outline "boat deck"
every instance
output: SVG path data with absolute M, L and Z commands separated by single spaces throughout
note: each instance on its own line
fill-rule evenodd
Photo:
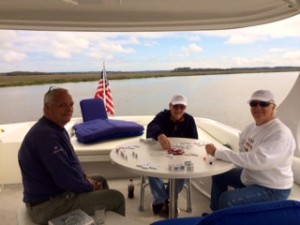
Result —
M 136 175 L 122 172 L 120 169 L 111 164 L 109 157 L 109 153 L 115 146 L 131 139 L 114 140 L 102 143 L 96 143 L 92 145 L 84 145 L 77 142 L 75 136 L 71 133 L 72 129 L 66 127 L 72 137 L 72 142 L 84 169 L 90 175 L 99 174 L 100 170 L 102 175 L 107 177 L 111 188 L 116 189 L 122 192 L 126 198 L 126 216 L 133 219 L 149 224 L 156 221 L 166 219 L 166 217 L 162 217 L 157 215 L 153 215 L 151 207 L 151 195 L 149 187 L 146 188 L 145 195 L 145 203 L 143 212 L 139 212 L 139 202 L 140 178 Z M 21 176 L 17 159 L 18 150 L 23 136 L 30 127 L 31 124 L 25 123 L 18 126 L 6 127 L 0 136 L 0 219 L 1 217 L 0 225 L 17 225 L 17 209 L 22 204 L 22 193 Z M 238 151 L 238 131 L 218 122 L 203 118 L 196 118 L 199 136 L 203 142 L 210 142 L 223 147 L 222 144 L 230 145 L 234 151 Z M 192 213 L 186 212 L 186 205 L 185 190 L 180 194 L 178 204 L 180 211 L 179 217 L 184 217 L 199 216 L 204 212 L 210 212 L 208 195 L 210 190 L 210 183 L 205 178 L 210 180 L 209 176 L 204 178 L 193 179 Z M 300 157 L 294 157 L 293 167 L 295 182 L 290 199 L 300 200 Z M 127 199 L 127 185 L 130 177 L 134 178 L 135 188 L 135 199 Z M 135 117 L 136 121 L 145 126 L 152 117 L 144 116 L 139 118 Z M 145 138 L 142 136 L 140 137 L 133 137 L 133 139 Z M 131 121 L 129 116 L 120 119 L 127 119 Z M 14 128 L 12 131 L 8 128 Z
M 114 179 L 109 179 L 108 181 L 111 189 L 116 189 L 122 192 L 125 197 L 126 201 L 126 217 L 128 217 L 149 224 L 156 221 L 166 219 L 166 217 L 152 214 L 151 203 L 151 195 L 149 187 L 146 188 L 145 194 L 145 198 L 144 211 L 142 212 L 139 211 L 139 202 L 140 180 L 137 176 L 135 179 L 134 177 L 135 191 L 135 196 L 132 200 L 127 197 L 127 192 L 128 178 Z M 0 217 L 1 219 L 0 224 L 7 225 L 17 225 L 17 210 L 20 205 L 23 204 L 22 199 L 23 195 L 22 192 L 23 188 L 21 184 L 16 185 L 7 185 L 0 193 Z M 204 212 L 210 212 L 209 205 L 209 199 L 197 191 L 193 187 L 192 198 L 192 212 L 190 213 L 186 212 L 186 202 L 185 191 L 183 190 L 179 196 L 178 205 L 180 212 L 179 217 L 183 217 L 200 216 Z

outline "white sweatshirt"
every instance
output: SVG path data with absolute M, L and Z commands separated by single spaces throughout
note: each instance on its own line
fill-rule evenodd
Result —
M 239 154 L 230 150 L 218 149 L 215 153 L 215 158 L 231 162 L 240 167 L 244 168 L 241 175 L 241 179 L 244 185 L 249 185 L 256 184 L 275 189 L 290 189 L 293 185 L 293 178 L 292 165 L 294 153 L 296 147 L 294 138 L 289 128 L 285 125 L 277 118 L 257 127 L 254 122 L 246 127 L 244 131 L 240 135 L 239 146 L 240 150 Z

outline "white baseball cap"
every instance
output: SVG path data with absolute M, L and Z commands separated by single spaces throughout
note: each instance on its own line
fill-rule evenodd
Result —
M 171 100 L 171 104 L 174 105 L 182 104 L 183 105 L 187 106 L 187 101 L 186 97 L 180 94 L 176 94 L 178 95 L 174 95 Z
M 251 96 L 250 100 L 248 102 L 255 100 L 269 102 L 275 103 L 275 99 L 273 94 L 268 90 L 258 90 L 254 92 Z

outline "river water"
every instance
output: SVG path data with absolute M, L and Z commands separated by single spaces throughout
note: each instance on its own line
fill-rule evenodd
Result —
M 167 107 L 172 96 L 177 93 L 182 93 L 187 97 L 188 101 L 187 112 L 197 117 L 201 117 L 210 118 L 242 130 L 252 119 L 247 101 L 252 93 L 258 89 L 269 89 L 274 93 L 277 103 L 281 103 L 289 92 L 298 76 L 298 72 L 283 72 L 278 73 L 259 73 L 245 74 L 223 75 L 199 76 L 156 78 L 120 80 L 111 80 L 110 85 L 114 101 L 116 115 L 153 115 Z M 30 121 L 34 121 L 41 117 L 42 113 L 42 103 L 44 93 L 48 91 L 49 86 L 57 86 L 67 88 L 72 95 L 75 104 L 74 111 L 74 117 L 81 116 L 79 101 L 86 98 L 93 98 L 98 84 L 98 82 L 86 82 L 42 85 L 32 86 L 10 87 L 0 88 L 0 100 L 1 104 L 0 115 L 0 124 Z

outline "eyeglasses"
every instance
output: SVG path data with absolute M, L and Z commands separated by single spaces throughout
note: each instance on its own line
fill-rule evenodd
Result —
M 68 90 L 57 86 L 50 86 L 48 90 L 45 94 L 45 96 L 50 94 L 51 93 L 53 92 L 51 91 L 59 90 L 63 91 L 63 90 L 67 91 Z
M 50 100 L 48 99 L 52 97 L 51 96 L 54 90 L 65 90 L 65 89 L 55 86 L 50 86 L 47 92 L 45 93 L 44 98 L 44 102 L 48 102 Z
M 185 105 L 178 104 L 176 105 L 172 105 L 173 108 L 178 109 L 184 110 L 186 107 Z
M 56 86 L 50 86 L 47 92 L 45 93 L 47 94 L 54 90 L 60 88 Z
M 265 108 L 269 106 L 270 104 L 274 104 L 270 102 L 258 101 L 252 101 L 248 104 L 252 107 L 253 107 L 253 108 L 258 106 L 259 105 L 261 107 Z

